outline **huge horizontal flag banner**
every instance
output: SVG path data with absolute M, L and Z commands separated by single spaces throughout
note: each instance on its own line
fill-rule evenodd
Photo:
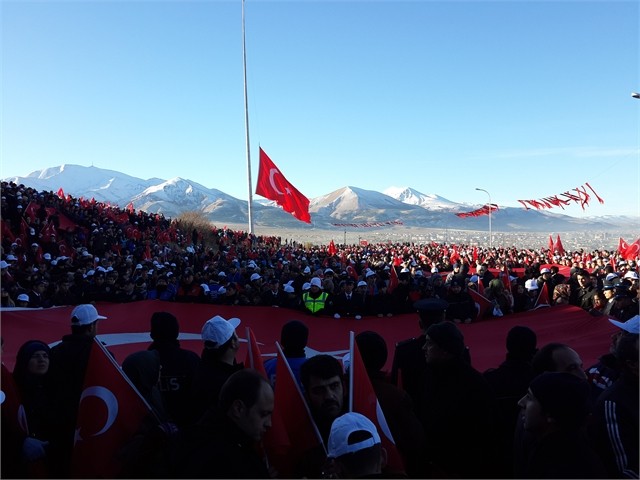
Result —
M 99 321 L 98 337 L 115 356 L 120 365 L 128 354 L 145 349 L 152 342 L 149 334 L 151 315 L 157 311 L 168 311 L 179 319 L 181 346 L 201 354 L 203 347 L 200 333 L 203 324 L 217 314 L 225 318 L 239 317 L 245 327 L 250 327 L 259 341 L 263 358 L 274 356 L 277 350 L 275 344 L 279 339 L 281 327 L 287 322 L 294 319 L 303 321 L 310 329 L 307 354 L 327 353 L 340 357 L 349 351 L 349 332 L 376 331 L 385 338 L 390 354 L 385 369 L 390 369 L 396 342 L 420 335 L 417 314 L 394 315 L 393 319 L 366 316 L 360 320 L 345 318 L 338 320 L 327 316 L 313 317 L 296 310 L 284 308 L 190 304 L 148 300 L 124 304 L 100 303 L 95 304 L 100 314 L 109 318 Z M 585 365 L 594 364 L 598 357 L 608 351 L 611 334 L 617 329 L 604 317 L 594 317 L 578 307 L 561 305 L 497 318 L 488 317 L 470 324 L 459 325 L 470 348 L 473 366 L 479 370 L 495 367 L 504 360 L 506 335 L 511 327 L 517 325 L 529 326 L 537 333 L 539 346 L 552 341 L 566 342 L 581 355 Z M 47 309 L 1 309 L 0 324 L 4 341 L 2 361 L 12 370 L 18 348 L 28 340 L 36 338 L 51 344 L 57 343 L 62 336 L 70 332 L 70 314 L 74 307 L 59 307 Z M 243 360 L 246 355 L 246 342 L 242 342 L 238 358 Z

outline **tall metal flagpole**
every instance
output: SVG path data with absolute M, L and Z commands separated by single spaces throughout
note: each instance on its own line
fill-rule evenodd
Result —
M 249 226 L 248 233 L 253 234 L 253 220 L 252 197 L 252 182 L 251 169 L 250 148 L 249 125 L 248 105 L 247 82 L 246 55 L 245 24 L 245 0 L 242 0 L 242 26 L 243 48 L 243 63 L 244 85 L 245 120 L 246 140 L 247 176 L 248 174 L 248 216 Z

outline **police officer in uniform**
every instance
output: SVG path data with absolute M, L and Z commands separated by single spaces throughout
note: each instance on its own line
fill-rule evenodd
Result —
M 432 325 L 445 320 L 445 314 L 448 303 L 444 300 L 437 298 L 427 298 L 416 301 L 413 305 L 419 316 L 418 324 L 422 335 L 396 343 L 396 345 L 392 369 L 392 379 L 393 383 L 400 386 L 409 394 L 416 406 L 424 386 L 424 380 L 426 365 L 424 353 L 422 349 L 425 343 L 426 330 Z

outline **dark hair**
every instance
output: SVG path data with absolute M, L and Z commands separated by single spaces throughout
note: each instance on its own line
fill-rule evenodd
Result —
M 383 337 L 375 331 L 364 331 L 355 336 L 355 340 L 360 351 L 361 356 L 366 369 L 371 372 L 379 372 L 384 366 L 388 357 L 388 352 L 386 343 Z
M 253 407 L 257 401 L 263 384 L 265 384 L 271 387 L 267 380 L 259 373 L 255 370 L 246 368 L 233 373 L 225 382 L 221 388 L 218 403 L 219 410 L 224 413 L 228 412 L 234 401 L 239 400 L 248 408 Z
M 329 379 L 335 376 L 342 377 L 343 372 L 341 363 L 331 355 L 321 354 L 310 358 L 301 365 L 300 372 L 301 381 L 305 389 L 307 389 L 309 385 L 311 377 L 315 377 L 323 379 Z
M 177 318 L 169 312 L 160 311 L 153 313 L 150 320 L 151 328 L 150 335 L 153 340 L 176 340 L 179 334 L 179 326 Z
M 533 358 L 532 363 L 532 367 L 534 375 L 539 375 L 545 372 L 556 372 L 557 366 L 552 358 L 554 352 L 561 349 L 566 349 L 570 348 L 568 345 L 556 342 L 551 342 L 540 348 Z
M 530 361 L 537 351 L 536 345 L 537 341 L 536 333 L 528 327 L 524 326 L 514 326 L 509 330 L 506 340 L 506 346 L 509 358 L 527 361 Z
M 309 332 L 308 327 L 302 322 L 298 320 L 291 320 L 283 325 L 281 332 L 281 341 L 283 348 L 283 353 L 288 357 L 293 357 L 297 358 L 306 356 L 304 350 L 307 344 Z
M 337 459 L 341 465 L 343 472 L 346 476 L 342 478 L 357 478 L 363 475 L 370 474 L 373 465 L 380 462 L 382 448 L 381 443 L 377 443 L 369 447 L 350 453 L 340 456 Z M 372 437 L 370 432 L 363 430 L 358 430 L 353 432 L 348 436 L 347 443 L 349 445 L 362 442 Z

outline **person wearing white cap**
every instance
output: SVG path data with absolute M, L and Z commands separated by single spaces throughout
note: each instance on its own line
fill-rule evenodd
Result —
M 355 412 L 349 412 L 335 419 L 331 427 L 327 448 L 328 466 L 327 474 L 331 473 L 336 476 L 331 478 L 364 478 L 381 477 L 382 469 L 386 463 L 386 451 L 382 446 L 380 436 L 373 422 L 363 415 Z
M 28 294 L 22 293 L 17 296 L 16 301 L 16 306 L 25 308 L 28 307 L 30 299 Z
M 322 282 L 319 277 L 313 277 L 310 282 L 310 286 L 309 290 L 303 293 L 302 298 L 303 306 L 306 312 L 315 315 L 325 314 L 328 306 L 328 293 L 323 291 Z
M 216 315 L 204 323 L 201 334 L 204 346 L 194 382 L 194 394 L 196 399 L 194 406 L 196 418 L 204 413 L 207 409 L 216 405 L 221 388 L 225 381 L 235 372 L 244 368 L 243 363 L 237 363 L 236 356 L 241 343 L 235 329 L 242 323 L 238 318 L 225 319 L 221 316 Z
M 100 315 L 94 306 L 90 304 L 82 304 L 77 306 L 72 310 L 70 319 L 71 333 L 62 337 L 62 341 L 51 349 L 49 374 L 51 389 L 52 412 L 56 412 L 53 419 L 55 435 L 51 439 L 51 447 L 52 470 L 49 472 L 52 478 L 71 478 L 71 453 L 73 448 L 78 407 L 85 379 L 85 375 L 90 355 L 98 329 L 98 323 L 108 317 Z
M 639 347 L 640 315 L 636 315 L 624 323 L 613 320 L 609 321 L 621 329 L 612 351 L 620 373 L 617 380 L 599 396 L 595 407 L 593 420 L 590 424 L 590 431 L 596 451 L 604 462 L 609 478 L 638 478 L 640 471 L 639 454 L 640 450 L 638 413 L 640 409 L 638 392 L 639 388 Z

